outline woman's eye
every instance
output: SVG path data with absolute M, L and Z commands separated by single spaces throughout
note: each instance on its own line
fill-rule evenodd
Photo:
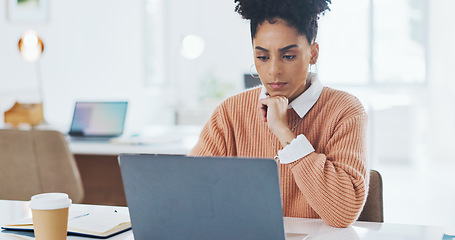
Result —
M 295 58 L 297 56 L 293 55 L 284 55 L 283 58 L 290 60 Z
M 258 59 L 262 61 L 265 61 L 269 59 L 269 57 L 263 56 L 257 56 Z

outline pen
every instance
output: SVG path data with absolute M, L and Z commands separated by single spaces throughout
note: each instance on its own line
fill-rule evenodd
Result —
M 70 219 L 76 219 L 82 217 L 87 216 L 90 214 L 88 213 L 80 215 L 79 215 L 72 218 Z

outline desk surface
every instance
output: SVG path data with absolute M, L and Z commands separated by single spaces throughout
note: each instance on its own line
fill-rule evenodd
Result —
M 73 140 L 67 136 L 70 150 L 73 154 L 88 155 L 99 155 L 116 156 L 122 153 L 138 153 L 161 154 L 173 154 L 186 155 L 197 143 L 202 126 L 192 125 L 155 125 L 144 127 L 139 130 L 131 132 L 127 132 L 121 137 L 112 139 L 109 141 L 98 141 L 94 140 L 90 141 Z M 39 130 L 52 130 L 59 131 L 66 135 L 66 128 L 60 126 L 46 125 L 40 125 L 35 128 Z M 0 124 L 0 128 L 5 127 Z
M 70 149 L 73 154 L 86 155 L 109 155 L 116 156 L 122 153 L 137 153 L 160 154 L 175 154 L 186 155 L 191 150 L 194 145 L 190 144 L 186 144 L 181 142 L 167 143 L 143 144 L 110 143 L 106 142 L 69 142 Z
M 145 129 L 140 134 L 127 134 L 123 137 L 113 139 L 108 142 L 86 141 L 73 141 L 69 140 L 69 147 L 74 154 L 99 155 L 118 155 L 121 153 L 139 153 L 162 154 L 178 154 L 185 155 L 195 146 L 202 128 L 201 126 L 152 126 Z
M 331 240 L 335 239 L 342 240 L 381 240 L 388 239 L 399 240 L 412 239 L 414 240 L 419 239 L 423 240 L 430 239 L 443 239 L 443 233 L 444 229 L 442 227 L 413 225 L 381 223 L 357 222 L 347 228 L 334 228 L 329 226 L 319 219 L 288 218 L 284 218 L 285 232 L 288 240 L 293 240 L 302 239 L 302 234 L 309 234 L 308 240 L 316 239 L 317 240 Z M 0 225 L 6 224 L 11 221 L 31 216 L 27 202 L 19 201 L 14 201 L 0 200 Z M 114 209 L 120 212 L 128 213 L 127 207 L 119 207 L 92 205 L 73 204 L 70 209 L 77 211 L 79 210 L 110 209 Z M 131 230 L 118 235 L 108 239 L 115 240 L 134 240 Z M 17 240 L 18 238 L 2 232 L 0 234 L 0 240 Z M 68 239 L 92 239 L 76 236 L 69 236 Z

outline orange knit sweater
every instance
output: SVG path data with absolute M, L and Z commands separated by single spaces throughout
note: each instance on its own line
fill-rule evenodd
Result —
M 294 129 L 295 135 L 304 134 L 316 151 L 296 161 L 288 164 L 279 164 L 280 179 L 284 216 L 291 217 L 314 218 L 322 218 L 327 224 L 337 227 L 346 227 L 356 220 L 362 209 L 367 195 L 369 177 L 366 156 L 365 144 L 367 120 L 367 116 L 362 105 L 355 97 L 344 92 L 324 87 L 317 102 L 304 117 L 302 122 Z M 268 128 L 266 123 L 261 120 L 257 107 L 261 88 L 254 88 L 229 98 L 219 105 L 201 132 L 200 139 L 189 155 L 212 156 L 231 156 L 265 158 L 274 158 L 282 147 L 279 141 Z M 299 116 L 291 108 L 288 112 L 288 123 L 291 128 L 298 122 Z

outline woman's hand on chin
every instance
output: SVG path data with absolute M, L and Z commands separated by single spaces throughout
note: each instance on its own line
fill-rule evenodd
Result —
M 259 100 L 258 105 L 259 113 L 263 121 L 267 123 L 268 127 L 272 132 L 280 141 L 283 147 L 289 144 L 296 136 L 291 130 L 288 125 L 287 121 L 288 99 L 283 96 L 276 96 L 272 97 L 270 96 Z

